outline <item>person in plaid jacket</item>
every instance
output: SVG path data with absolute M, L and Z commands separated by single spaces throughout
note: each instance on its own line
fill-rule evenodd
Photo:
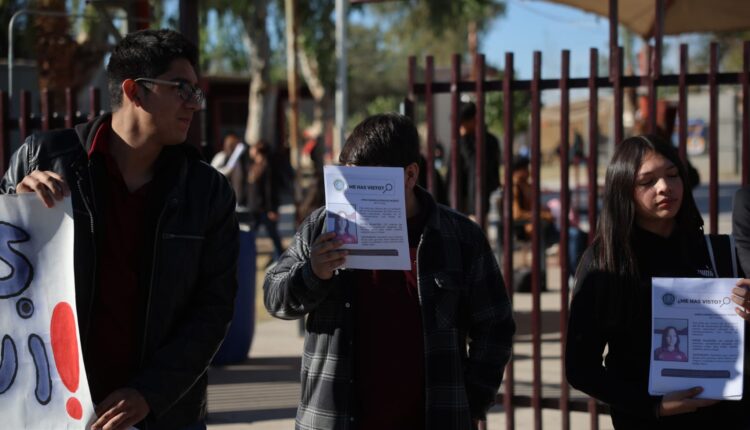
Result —
M 307 318 L 301 377 L 301 397 L 296 419 L 296 429 L 474 429 L 484 419 L 501 383 L 504 368 L 511 355 L 512 339 L 515 329 L 511 307 L 496 259 L 481 228 L 466 217 L 436 202 L 418 183 L 419 137 L 413 124 L 405 115 L 381 114 L 366 119 L 356 127 L 343 148 L 339 160 L 343 165 L 404 167 L 406 212 L 412 268 L 406 271 L 340 269 L 347 256 L 333 232 L 325 233 L 326 208 L 317 209 L 302 223 L 290 248 L 267 274 L 264 285 L 265 306 L 273 316 L 283 319 Z

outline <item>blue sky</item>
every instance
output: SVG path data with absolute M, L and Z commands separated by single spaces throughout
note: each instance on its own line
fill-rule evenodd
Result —
M 609 22 L 607 18 L 582 11 L 578 9 L 541 0 L 506 0 L 507 12 L 505 16 L 497 19 L 491 24 L 489 33 L 482 39 L 481 49 L 490 63 L 496 66 L 503 64 L 505 51 L 515 52 L 515 66 L 520 77 L 528 80 L 532 73 L 532 53 L 536 50 L 542 51 L 543 77 L 558 77 L 560 73 L 560 56 L 563 49 L 571 50 L 571 76 L 576 77 L 588 76 L 589 64 L 589 51 L 592 47 L 598 49 L 600 58 L 608 56 L 609 34 Z M 680 43 L 689 43 L 695 40 L 695 35 L 668 36 L 664 38 L 665 53 L 662 61 L 666 72 L 671 73 L 677 69 Z M 640 38 L 636 37 L 635 48 L 637 51 L 641 45 Z
M 496 19 L 491 25 L 489 31 L 482 40 L 481 50 L 486 56 L 488 63 L 498 66 L 503 65 L 505 52 L 514 52 L 514 62 L 518 77 L 522 79 L 530 79 L 532 74 L 532 54 L 536 49 L 542 52 L 542 77 L 559 77 L 561 51 L 568 48 L 571 52 L 571 76 L 588 76 L 589 52 L 590 47 L 598 48 L 601 56 L 607 54 L 609 39 L 608 20 L 573 8 L 540 1 L 507 0 L 506 16 Z

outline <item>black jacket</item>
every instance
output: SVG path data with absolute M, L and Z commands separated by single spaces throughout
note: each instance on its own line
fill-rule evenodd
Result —
M 750 418 L 747 409 L 747 393 L 742 401 L 725 401 L 692 413 L 659 418 L 657 412 L 662 397 L 648 395 L 648 385 L 650 358 L 652 354 L 651 301 L 651 277 L 714 277 L 707 246 L 701 231 L 690 234 L 676 231 L 667 239 L 636 227 L 631 242 L 637 258 L 641 281 L 627 285 L 626 293 L 615 286 L 624 279 L 613 273 L 596 270 L 593 266 L 593 251 L 590 247 L 584 254 L 576 276 L 576 287 L 571 305 L 566 347 L 566 375 L 572 386 L 610 405 L 613 424 L 616 429 L 678 429 L 701 428 L 746 429 Z M 713 240 L 717 269 L 721 277 L 732 277 L 729 240 Z M 606 344 L 607 353 L 602 364 Z
M 736 241 L 738 258 L 742 268 L 745 273 L 750 273 L 750 187 L 746 186 L 739 189 L 735 194 L 733 205 L 732 222 L 732 231 Z
M 140 327 L 141 346 L 137 352 L 138 371 L 128 385 L 141 393 L 152 409 L 145 423 L 148 429 L 178 429 L 202 419 L 206 412 L 207 367 L 224 338 L 233 313 L 233 304 L 237 286 L 238 228 L 234 214 L 235 200 L 231 187 L 223 176 L 199 158 L 198 152 L 184 144 L 165 148 L 158 159 L 153 184 L 157 198 L 149 204 L 153 219 L 150 228 L 148 252 L 141 280 L 145 299 Z M 83 352 L 85 358 L 93 305 L 97 291 L 97 257 L 102 238 L 104 193 L 101 181 L 106 175 L 104 164 L 93 157 L 90 161 L 87 154 L 99 125 L 111 117 L 107 115 L 73 128 L 31 135 L 15 153 L 0 186 L 0 194 L 15 193 L 16 184 L 34 170 L 54 171 L 63 176 L 71 189 L 75 226 L 74 257 L 77 311 Z

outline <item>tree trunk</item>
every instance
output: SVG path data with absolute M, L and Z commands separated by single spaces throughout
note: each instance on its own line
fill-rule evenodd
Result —
M 295 4 L 295 0 L 285 0 L 286 31 L 287 65 L 287 77 L 289 112 L 288 141 L 290 151 L 292 167 L 297 168 L 299 165 L 299 149 L 298 145 L 299 127 L 298 91 L 297 74 L 297 25 Z
M 266 24 L 268 0 L 260 0 L 256 3 L 253 15 L 244 17 L 243 21 L 245 26 L 245 36 L 243 41 L 248 49 L 250 60 L 250 86 L 248 100 L 248 114 L 245 138 L 247 143 L 254 144 L 266 135 L 264 124 L 265 115 L 264 115 L 270 76 L 270 44 Z
M 327 92 L 325 87 L 320 78 L 318 64 L 316 58 L 311 56 L 303 49 L 298 50 L 300 71 L 315 101 L 313 122 L 312 127 L 316 130 L 324 131 L 324 121 L 327 104 L 326 99 Z

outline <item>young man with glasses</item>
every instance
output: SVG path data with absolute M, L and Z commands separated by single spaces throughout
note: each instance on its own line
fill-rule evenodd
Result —
M 89 384 L 98 417 L 92 428 L 124 429 L 134 425 L 141 429 L 205 429 L 207 369 L 224 336 L 233 312 L 238 251 L 238 226 L 234 215 L 235 196 L 225 177 L 202 161 L 196 149 L 183 143 L 195 114 L 201 107 L 203 93 L 197 86 L 196 66 L 197 50 L 185 37 L 171 30 L 145 30 L 127 35 L 113 50 L 107 69 L 113 111 L 75 128 L 31 135 L 14 155 L 0 187 L 2 193 L 36 193 L 47 207 L 71 194 L 75 220 L 75 276 L 79 328 Z

